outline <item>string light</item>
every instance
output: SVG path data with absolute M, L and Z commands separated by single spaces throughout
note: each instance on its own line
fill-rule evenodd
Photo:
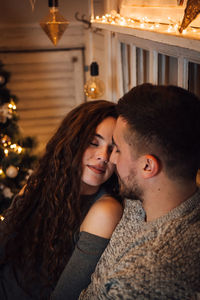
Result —
M 4 152 L 5 156 L 8 156 L 9 152 L 12 151 L 13 151 L 19 154 L 23 151 L 23 148 L 20 146 L 16 144 L 10 144 L 12 143 L 8 141 L 8 142 L 3 140 L 3 138 L 1 141 L 3 145 L 4 149 L 5 147 Z
M 171 19 L 171 17 L 167 18 L 169 23 L 164 23 L 160 20 L 155 22 L 151 21 L 147 16 L 139 18 L 134 18 L 126 17 L 122 16 L 115 11 L 111 11 L 111 13 L 109 14 L 103 15 L 102 17 L 98 16 L 94 17 L 96 18 L 90 21 L 93 23 L 101 23 L 115 25 L 124 27 L 128 27 L 136 29 L 143 29 L 156 32 L 163 33 L 171 34 L 180 36 L 180 35 L 196 37 L 194 38 L 199 39 L 198 35 L 196 34 L 200 34 L 200 28 L 193 28 L 189 26 L 188 26 L 187 30 L 183 30 L 182 34 L 180 34 L 179 30 L 180 24 L 179 24 Z
M 8 104 L 8 108 L 14 110 L 16 110 L 16 106 L 14 102 L 15 101 L 10 100 L 12 101 Z

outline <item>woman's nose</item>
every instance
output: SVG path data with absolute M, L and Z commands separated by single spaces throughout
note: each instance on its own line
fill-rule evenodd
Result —
M 97 155 L 97 159 L 104 162 L 104 163 L 108 163 L 109 159 L 109 155 L 110 156 L 108 152 L 108 149 L 106 148 L 101 149 L 100 151 L 98 151 Z

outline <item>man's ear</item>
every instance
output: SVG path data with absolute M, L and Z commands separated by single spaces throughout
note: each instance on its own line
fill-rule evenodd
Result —
M 144 155 L 143 157 L 142 166 L 143 164 L 142 174 L 143 178 L 150 178 L 158 174 L 159 170 L 160 164 L 157 158 L 152 155 Z

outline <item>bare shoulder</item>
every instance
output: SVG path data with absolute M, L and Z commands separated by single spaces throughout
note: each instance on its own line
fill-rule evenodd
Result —
M 108 195 L 104 195 L 93 204 L 85 218 L 82 223 L 80 229 L 80 231 L 84 231 L 106 238 L 110 238 L 116 226 L 120 220 L 122 216 L 123 212 L 123 206 L 113 197 Z

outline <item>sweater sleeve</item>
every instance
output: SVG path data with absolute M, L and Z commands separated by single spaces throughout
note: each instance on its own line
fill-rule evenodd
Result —
M 60 300 L 64 299 L 73 300 L 78 299 L 80 293 L 83 289 L 87 287 L 90 282 L 91 274 L 93 273 L 97 263 L 104 250 L 109 242 L 109 239 L 104 238 L 85 232 L 81 232 L 79 239 L 75 247 L 75 249 L 69 261 L 61 275 L 61 276 L 51 297 L 52 300 Z

